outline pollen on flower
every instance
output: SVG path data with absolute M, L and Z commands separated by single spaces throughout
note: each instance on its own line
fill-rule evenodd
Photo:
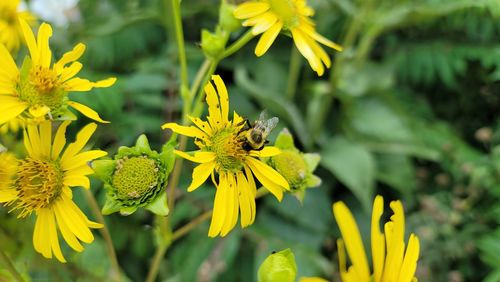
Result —
M 208 149 L 216 154 L 216 164 L 217 162 L 216 171 L 236 172 L 241 171 L 244 165 L 243 158 L 248 155 L 248 152 L 244 150 L 243 146 L 243 142 L 238 127 L 229 127 L 220 131 L 212 136 L 210 141 L 211 145 Z
M 44 208 L 50 207 L 53 203 L 53 201 L 59 197 L 62 191 L 63 185 L 63 173 L 58 162 L 49 162 L 41 160 L 29 158 L 20 161 L 19 163 L 17 175 L 14 186 L 18 193 L 17 201 L 8 204 L 14 204 L 13 210 L 21 210 L 18 217 L 25 217 L 29 215 L 34 211 Z
M 159 171 L 158 164 L 152 159 L 147 158 L 146 156 L 142 156 L 138 157 L 134 157 L 130 158 L 126 157 L 118 160 L 112 183 L 116 190 L 117 197 L 122 200 L 131 200 L 140 198 L 152 192 L 158 184 Z
M 60 82 L 58 77 L 54 70 L 40 66 L 35 66 L 31 71 L 29 77 L 29 83 L 37 89 L 40 94 L 49 94 L 60 86 Z

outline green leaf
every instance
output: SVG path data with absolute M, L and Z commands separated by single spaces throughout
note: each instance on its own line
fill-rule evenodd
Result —
M 373 198 L 376 168 L 374 157 L 364 146 L 350 142 L 342 137 L 335 137 L 327 143 L 322 153 L 323 157 L 321 161 L 322 165 L 335 175 L 357 198 L 362 204 L 365 210 L 369 212 Z

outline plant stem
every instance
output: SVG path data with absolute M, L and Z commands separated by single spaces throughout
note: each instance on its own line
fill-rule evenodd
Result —
M 7 269 L 18 282 L 23 282 L 25 281 L 20 274 L 15 268 L 14 265 L 8 256 L 1 250 L 0 251 L 0 256 L 5 263 Z
M 300 54 L 296 48 L 292 48 L 290 59 L 289 73 L 288 78 L 286 93 L 287 98 L 291 101 L 293 100 L 296 93 L 297 83 L 299 77 L 301 64 L 301 58 Z
M 211 65 L 211 61 L 209 59 L 205 59 L 203 63 L 199 69 L 191 86 L 190 91 L 190 99 L 192 100 L 194 96 L 197 92 L 199 88 L 206 73 Z
M 203 108 L 204 89 L 203 86 L 207 84 L 214 73 L 217 67 L 219 61 L 211 61 L 209 68 L 205 75 L 205 76 L 202 81 L 201 87 L 199 89 L 196 99 L 194 103 L 193 110 L 191 114 L 194 117 L 198 117 L 201 115 Z
M 146 282 L 154 282 L 158 273 L 160 263 L 167 250 L 169 246 L 167 245 L 161 245 L 158 247 L 149 270 L 148 275 L 146 279 Z
M 85 195 L 92 211 L 98 222 L 102 224 L 103 228 L 99 230 L 106 243 L 106 251 L 112 267 L 111 280 L 119 282 L 120 280 L 120 269 L 115 250 L 113 246 L 112 238 L 111 237 L 103 216 L 95 198 L 91 191 L 89 189 L 85 189 Z
M 227 48 L 226 49 L 221 56 L 218 61 L 219 61 L 233 54 L 240 49 L 247 43 L 256 36 L 252 34 L 251 30 L 250 28 L 247 32 L 236 41 Z
M 180 6 L 179 0 L 171 0 L 171 6 L 173 14 L 174 25 L 178 50 L 180 68 L 181 86 L 188 90 L 189 84 L 188 78 L 187 63 L 185 49 L 183 30 Z

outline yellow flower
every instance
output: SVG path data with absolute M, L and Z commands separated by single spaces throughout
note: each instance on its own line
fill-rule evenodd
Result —
M 18 5 L 19 7 L 20 0 L 5 0 L 0 2 L 0 43 L 4 44 L 9 51 L 15 51 L 19 49 L 22 39 L 22 32 L 20 24 L 19 26 L 18 17 L 24 20 L 31 25 L 35 24 L 35 17 L 30 13 L 26 11 L 19 11 Z
M 116 78 L 110 78 L 101 81 L 95 82 L 75 77 L 82 67 L 81 63 L 77 61 L 82 55 L 85 49 L 85 45 L 81 44 L 76 45 L 73 50 L 64 54 L 60 60 L 52 65 L 52 53 L 49 47 L 49 39 L 52 35 L 52 27 L 48 24 L 44 23 L 39 27 L 37 40 L 26 22 L 20 18 L 20 23 L 26 40 L 30 55 L 25 58 L 22 68 L 18 69 L 12 57 L 5 47 L 0 44 L 0 110 L 2 114 L 0 118 L 0 125 L 14 118 L 19 117 L 32 120 L 59 119 L 67 119 L 71 115 L 66 108 L 70 106 L 90 118 L 100 122 L 104 122 L 95 111 L 86 106 L 76 102 L 68 100 L 68 91 L 88 91 L 95 87 L 108 87 L 114 84 Z
M 210 227 L 208 235 L 211 237 L 227 235 L 236 225 L 239 213 L 241 213 L 241 226 L 246 227 L 254 222 L 256 210 L 255 198 L 256 194 L 256 186 L 253 175 L 280 201 L 283 196 L 283 191 L 290 189 L 286 180 L 276 171 L 259 160 L 258 157 L 270 157 L 280 153 L 279 149 L 272 147 L 266 147 L 259 151 L 253 150 L 245 150 L 244 132 L 242 130 L 244 123 L 244 119 L 234 112 L 232 121 L 228 119 L 229 107 L 229 102 L 227 90 L 220 76 L 216 75 L 211 77 L 217 89 L 209 82 L 205 87 L 206 99 L 209 114 L 206 121 L 196 118 L 189 117 L 196 126 L 182 126 L 175 123 L 167 123 L 162 126 L 163 130 L 167 127 L 180 134 L 195 138 L 195 144 L 201 149 L 192 155 L 179 151 L 174 152 L 184 158 L 200 164 L 194 170 L 192 175 L 193 181 L 187 190 L 191 192 L 203 184 L 210 175 L 217 189 L 214 202 L 214 208 Z M 218 175 L 218 182 L 215 178 L 215 171 Z
M 268 50 L 278 35 L 282 31 L 291 35 L 299 52 L 306 58 L 312 68 L 319 76 L 323 75 L 325 68 L 330 68 L 331 61 L 328 55 L 318 42 L 336 50 L 341 51 L 342 47 L 334 43 L 316 32 L 315 27 L 315 23 L 309 18 L 314 14 L 314 10 L 306 4 L 306 0 L 261 0 L 259 1 L 249 1 L 241 4 L 234 10 L 234 16 L 239 19 L 244 19 L 242 26 L 253 26 L 252 32 L 255 36 L 262 33 L 255 50 L 255 54 L 260 57 Z
M 0 134 L 5 134 L 9 133 L 9 132 L 14 134 L 24 127 L 24 122 L 20 119 L 11 119 L 11 120 L 4 124 L 5 125 L 0 126 Z
M 0 155 L 0 202 L 4 202 L 8 201 L 13 197 L 15 197 L 15 190 L 10 189 L 10 185 L 12 184 L 13 176 L 14 178 L 17 168 L 17 160 L 14 155 L 8 152 L 1 152 Z
M 33 237 L 34 249 L 48 259 L 54 255 L 60 262 L 65 262 L 59 243 L 58 234 L 58 229 L 69 246 L 76 251 L 80 252 L 84 249 L 80 242 L 91 243 L 94 238 L 89 228 L 101 228 L 101 224 L 90 221 L 72 200 L 72 191 L 70 187 L 80 186 L 89 189 L 90 185 L 87 175 L 92 174 L 93 170 L 88 166 L 88 162 L 108 154 L 102 150 L 81 151 L 97 127 L 96 123 L 91 123 L 80 130 L 75 141 L 64 148 L 66 143 L 65 135 L 66 129 L 70 122 L 66 121 L 61 124 L 52 142 L 52 125 L 48 120 L 38 125 L 27 125 L 24 134 L 24 144 L 29 156 L 18 161 L 16 176 L 8 189 L 0 189 L 0 202 L 6 202 L 8 206 L 12 206 L 11 211 L 19 211 L 18 218 L 24 218 L 35 212 L 36 220 Z
M 316 277 L 301 277 L 299 280 L 299 282 L 328 282 L 328 280 L 322 279 L 324 278 Z
M 418 281 L 414 276 L 416 270 L 419 253 L 419 241 L 417 236 L 412 233 L 405 251 L 404 232 L 405 234 L 405 220 L 403 207 L 401 201 L 394 201 L 389 204 L 394 213 L 391 217 L 391 221 L 386 223 L 384 226 L 385 235 L 381 232 L 379 223 L 383 212 L 383 200 L 382 196 L 377 196 L 374 201 L 371 226 L 371 243 L 373 267 L 373 273 L 371 274 L 360 233 L 352 214 L 343 202 L 338 202 L 333 205 L 333 212 L 340 229 L 343 239 L 338 239 L 339 259 L 341 278 L 343 282 L 403 282 Z M 346 249 L 352 264 L 347 270 L 346 266 Z

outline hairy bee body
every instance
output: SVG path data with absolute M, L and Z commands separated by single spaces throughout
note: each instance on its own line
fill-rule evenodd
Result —
M 277 124 L 279 120 L 276 116 L 269 119 L 266 118 L 266 114 L 265 111 L 260 114 L 259 119 L 252 124 L 251 125 L 248 119 L 244 121 L 246 124 L 242 129 L 244 141 L 244 148 L 246 151 L 255 150 L 262 150 L 267 142 L 267 137 Z

